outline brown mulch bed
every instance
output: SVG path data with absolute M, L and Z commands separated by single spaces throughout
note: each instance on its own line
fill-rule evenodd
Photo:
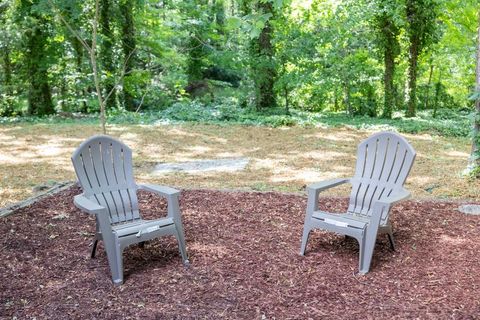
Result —
M 318 231 L 312 233 L 306 257 L 298 255 L 305 209 L 305 197 L 275 193 L 248 193 L 192 190 L 182 192 L 181 205 L 191 266 L 187 269 L 182 266 L 175 238 L 166 237 L 147 243 L 144 248 L 133 246 L 125 251 L 124 258 L 126 282 L 122 287 L 113 287 L 104 250 L 100 244 L 96 260 L 89 258 L 89 247 L 94 229 L 94 219 L 79 212 L 72 204 L 72 197 L 80 191 L 74 187 L 29 206 L 0 221 L 0 318 L 75 319 L 296 319 L 403 319 L 407 318 L 436 319 L 475 319 L 480 317 L 480 216 L 464 216 L 457 211 L 458 203 L 409 201 L 394 207 L 392 217 L 397 245 L 397 252 L 390 251 L 386 237 L 378 240 L 370 274 L 357 276 L 358 246 L 356 242 L 339 235 Z M 165 202 L 152 194 L 140 193 L 141 206 L 146 217 L 152 217 L 159 211 L 165 212 Z M 347 206 L 347 199 L 321 198 L 321 207 L 339 212 Z

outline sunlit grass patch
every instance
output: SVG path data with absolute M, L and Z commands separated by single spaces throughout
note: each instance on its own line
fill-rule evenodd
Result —
M 140 181 L 172 185 L 183 188 L 233 189 L 269 191 L 303 192 L 304 185 L 318 180 L 352 176 L 354 169 L 357 143 L 377 130 L 356 129 L 349 127 L 289 127 L 275 128 L 262 126 L 226 125 L 212 125 L 185 123 L 180 125 L 109 125 L 108 132 L 126 143 L 133 149 L 136 178 Z M 52 125 L 24 123 L 0 126 L 0 206 L 4 206 L 32 195 L 32 187 L 50 180 L 60 181 L 74 180 L 74 173 L 70 161 L 71 152 L 85 139 L 99 132 L 98 125 L 90 123 L 73 123 Z M 447 197 L 480 199 L 479 182 L 462 178 L 461 173 L 466 166 L 470 147 L 469 139 L 460 137 L 444 137 L 424 134 L 404 134 L 417 151 L 417 158 L 406 185 L 416 197 Z M 227 158 L 242 157 L 250 159 L 246 169 L 238 172 L 172 173 L 157 175 L 151 174 L 155 164 L 165 162 L 182 162 L 206 159 Z M 348 187 L 328 192 L 332 194 L 348 195 Z

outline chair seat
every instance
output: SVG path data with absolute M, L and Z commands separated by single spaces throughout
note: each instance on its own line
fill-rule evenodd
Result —
M 334 214 L 322 211 L 314 211 L 312 217 L 316 219 L 321 220 L 325 223 L 335 225 L 341 227 L 349 227 L 359 229 L 364 229 L 369 222 L 369 218 L 351 214 L 350 213 L 340 214 Z
M 172 218 L 160 218 L 162 219 L 151 220 L 147 220 L 139 219 L 132 222 L 123 223 L 121 224 L 111 226 L 113 230 L 119 238 L 124 237 L 129 235 L 138 234 L 141 230 L 141 233 L 149 233 L 157 230 L 163 227 L 174 225 L 174 222 Z

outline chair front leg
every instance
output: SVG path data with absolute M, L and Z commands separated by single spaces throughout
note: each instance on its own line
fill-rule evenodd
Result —
M 382 215 L 385 210 L 389 210 L 389 206 L 382 203 L 376 203 L 373 209 L 371 219 L 364 234 L 363 247 L 364 245 L 363 252 L 361 247 L 359 266 L 360 264 L 360 273 L 365 274 L 369 272 L 369 270 L 374 250 L 380 222 Z
M 118 241 L 115 246 L 115 262 L 116 264 L 114 269 L 112 269 L 112 279 L 114 283 L 115 286 L 119 286 L 119 285 L 123 284 L 124 277 L 123 276 L 123 248 L 122 246 Z
M 300 251 L 300 255 L 304 255 L 308 241 L 311 230 L 312 230 L 311 221 L 314 211 L 318 210 L 318 201 L 319 191 L 315 189 L 309 189 L 308 192 L 307 206 L 305 218 L 303 231 Z
M 123 274 L 122 251 L 119 244 L 118 244 L 111 228 L 109 219 L 105 213 L 101 214 L 97 214 L 97 219 L 102 235 L 104 245 L 106 253 L 112 276 L 112 279 L 115 285 L 121 285 L 123 282 Z
M 186 245 L 181 215 L 178 196 L 177 194 L 173 195 L 168 195 L 167 200 L 168 209 L 167 207 L 168 216 L 173 218 L 175 225 L 176 233 L 176 237 L 178 242 L 179 248 L 180 253 L 182 257 L 183 262 L 187 267 L 189 264 L 188 256 L 187 254 Z

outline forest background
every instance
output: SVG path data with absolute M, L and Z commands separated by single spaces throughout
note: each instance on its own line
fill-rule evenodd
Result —
M 439 118 L 455 118 L 473 112 L 474 101 L 476 36 L 478 5 L 475 0 L 377 0 L 373 1 L 297 0 L 242 0 L 150 1 L 98 0 L 97 65 L 107 113 L 111 116 L 131 112 L 162 116 L 169 114 L 173 120 L 215 117 L 219 120 L 254 121 L 257 113 L 275 115 L 278 126 L 293 124 L 296 118 L 280 117 L 305 110 L 314 118 L 316 113 L 342 112 L 348 115 L 390 118 L 417 116 Z M 73 113 L 91 114 L 100 112 L 89 54 L 84 45 L 92 45 L 92 22 L 95 18 L 95 1 L 5 0 L 0 3 L 1 36 L 0 115 L 7 117 L 23 115 L 38 116 Z M 453 135 L 466 135 L 468 130 L 461 130 Z
M 478 148 L 480 72 L 479 36 L 480 14 L 477 0 L 376 0 L 372 1 L 330 0 L 197 0 L 193 1 L 165 0 L 149 1 L 101 0 L 71 1 L 49 0 L 2 0 L 0 4 L 0 117 L 2 176 L 0 191 L 6 204 L 31 194 L 32 188 L 50 179 L 58 181 L 73 178 L 68 156 L 75 146 L 88 135 L 102 132 L 98 124 L 107 119 L 109 133 L 128 141 L 137 151 L 137 161 L 141 174 L 148 173 L 153 162 L 201 159 L 209 156 L 244 155 L 256 160 L 232 185 L 228 175 L 208 187 L 298 190 L 308 181 L 336 173 L 349 174 L 338 169 L 338 148 L 344 148 L 344 168 L 350 168 L 355 145 L 367 132 L 394 129 L 407 135 L 419 152 L 415 192 L 422 196 L 477 198 L 477 182 L 463 178 L 462 173 L 478 176 Z M 201 184 L 200 178 L 175 174 L 156 182 L 183 185 Z M 269 162 L 269 169 L 259 174 L 254 167 Z M 159 135 L 153 152 L 150 138 Z M 216 179 L 210 175 L 201 179 L 212 182 Z M 332 133 L 334 144 L 324 141 Z M 281 163 L 289 165 L 283 173 Z M 216 126 L 198 126 L 199 122 Z M 352 128 L 363 130 L 344 133 Z M 282 127 L 271 131 L 268 127 Z

